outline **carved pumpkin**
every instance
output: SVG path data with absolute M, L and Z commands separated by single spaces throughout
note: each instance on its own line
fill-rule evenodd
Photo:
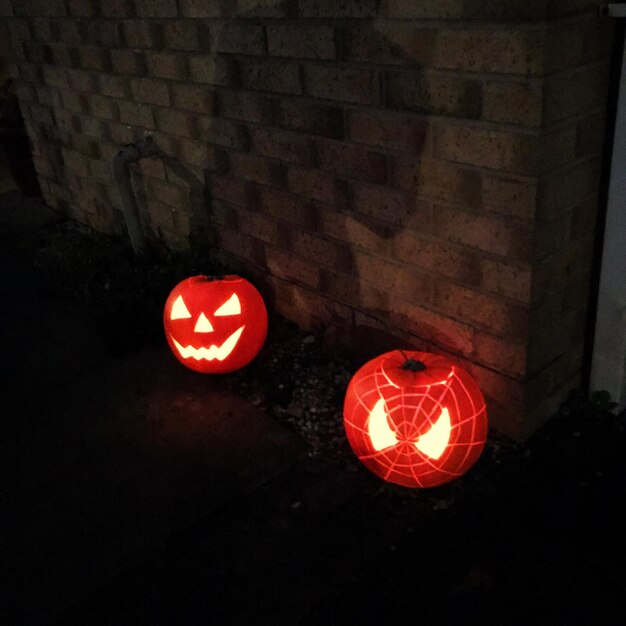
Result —
M 235 274 L 217 278 L 198 275 L 184 280 L 173 289 L 166 302 L 164 312 L 164 324 L 167 341 L 176 358 L 187 367 L 202 373 L 225 373 L 242 368 L 256 357 L 266 338 L 268 321 L 266 309 L 261 295 L 251 283 Z
M 432 487 L 451 481 L 465 473 L 478 459 L 484 447 L 487 433 L 487 422 L 485 402 L 478 385 L 468 373 L 444 357 L 422 352 L 398 350 L 386 353 L 370 361 L 357 371 L 348 386 L 344 406 L 344 425 L 350 445 L 361 462 L 370 470 L 385 480 L 408 487 Z

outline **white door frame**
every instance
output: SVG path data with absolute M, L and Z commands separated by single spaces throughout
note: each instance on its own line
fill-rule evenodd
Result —
M 590 384 L 591 391 L 607 390 L 618 404 L 618 410 L 626 409 L 626 46 L 624 46 L 619 89 L 610 175 L 607 209 L 602 258 L 596 322 L 594 338 Z M 626 17 L 626 4 L 608 4 L 607 14 L 614 17 Z

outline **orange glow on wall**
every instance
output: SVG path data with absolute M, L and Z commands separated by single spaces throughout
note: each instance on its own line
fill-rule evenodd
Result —
M 255 358 L 263 345 L 267 334 L 268 321 L 266 308 L 259 292 L 250 282 L 236 275 L 228 275 L 220 278 L 197 276 L 184 280 L 173 289 L 166 302 L 164 312 L 164 325 L 167 341 L 177 359 L 189 368 L 202 373 L 225 373 L 242 368 Z
M 408 487 L 432 487 L 454 480 L 466 472 L 478 459 L 484 447 L 487 434 L 487 421 L 485 401 L 477 384 L 467 372 L 444 357 L 422 352 L 396 350 L 376 357 L 359 369 L 350 382 L 344 402 L 344 425 L 350 445 L 357 456 L 366 467 L 385 480 Z

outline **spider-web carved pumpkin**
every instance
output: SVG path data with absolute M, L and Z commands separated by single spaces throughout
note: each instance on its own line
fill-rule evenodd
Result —
M 478 385 L 468 373 L 444 357 L 422 352 L 397 350 L 380 355 L 360 368 L 349 383 L 344 404 L 344 425 L 350 445 L 361 462 L 370 470 L 387 481 L 409 487 L 432 487 L 451 481 L 465 473 L 478 459 L 484 447 L 487 434 L 487 422 L 485 402 Z
M 250 282 L 236 275 L 228 275 L 218 278 L 199 276 L 188 278 L 177 285 L 170 294 L 166 302 L 164 312 L 164 325 L 167 341 L 176 358 L 187 367 L 202 373 L 225 373 L 242 368 L 255 358 L 265 341 L 268 323 L 267 311 L 260 293 Z

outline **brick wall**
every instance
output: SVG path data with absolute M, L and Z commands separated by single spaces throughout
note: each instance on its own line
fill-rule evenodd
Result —
M 473 371 L 488 397 L 493 425 L 517 438 L 524 438 L 545 419 L 579 378 L 597 196 L 612 25 L 595 17 L 596 2 L 589 0 L 228 0 L 14 0 L 9 24 L 21 100 L 46 201 L 100 230 L 122 230 L 108 163 L 120 145 L 149 132 L 180 167 L 174 169 L 156 160 L 143 161 L 135 179 L 147 223 L 173 245 L 185 245 L 196 218 L 211 217 L 223 254 L 253 273 L 276 309 L 305 327 L 317 329 L 355 349 L 389 334 L 410 345 L 453 355 Z M 189 190 L 194 181 L 209 190 L 211 205 Z

